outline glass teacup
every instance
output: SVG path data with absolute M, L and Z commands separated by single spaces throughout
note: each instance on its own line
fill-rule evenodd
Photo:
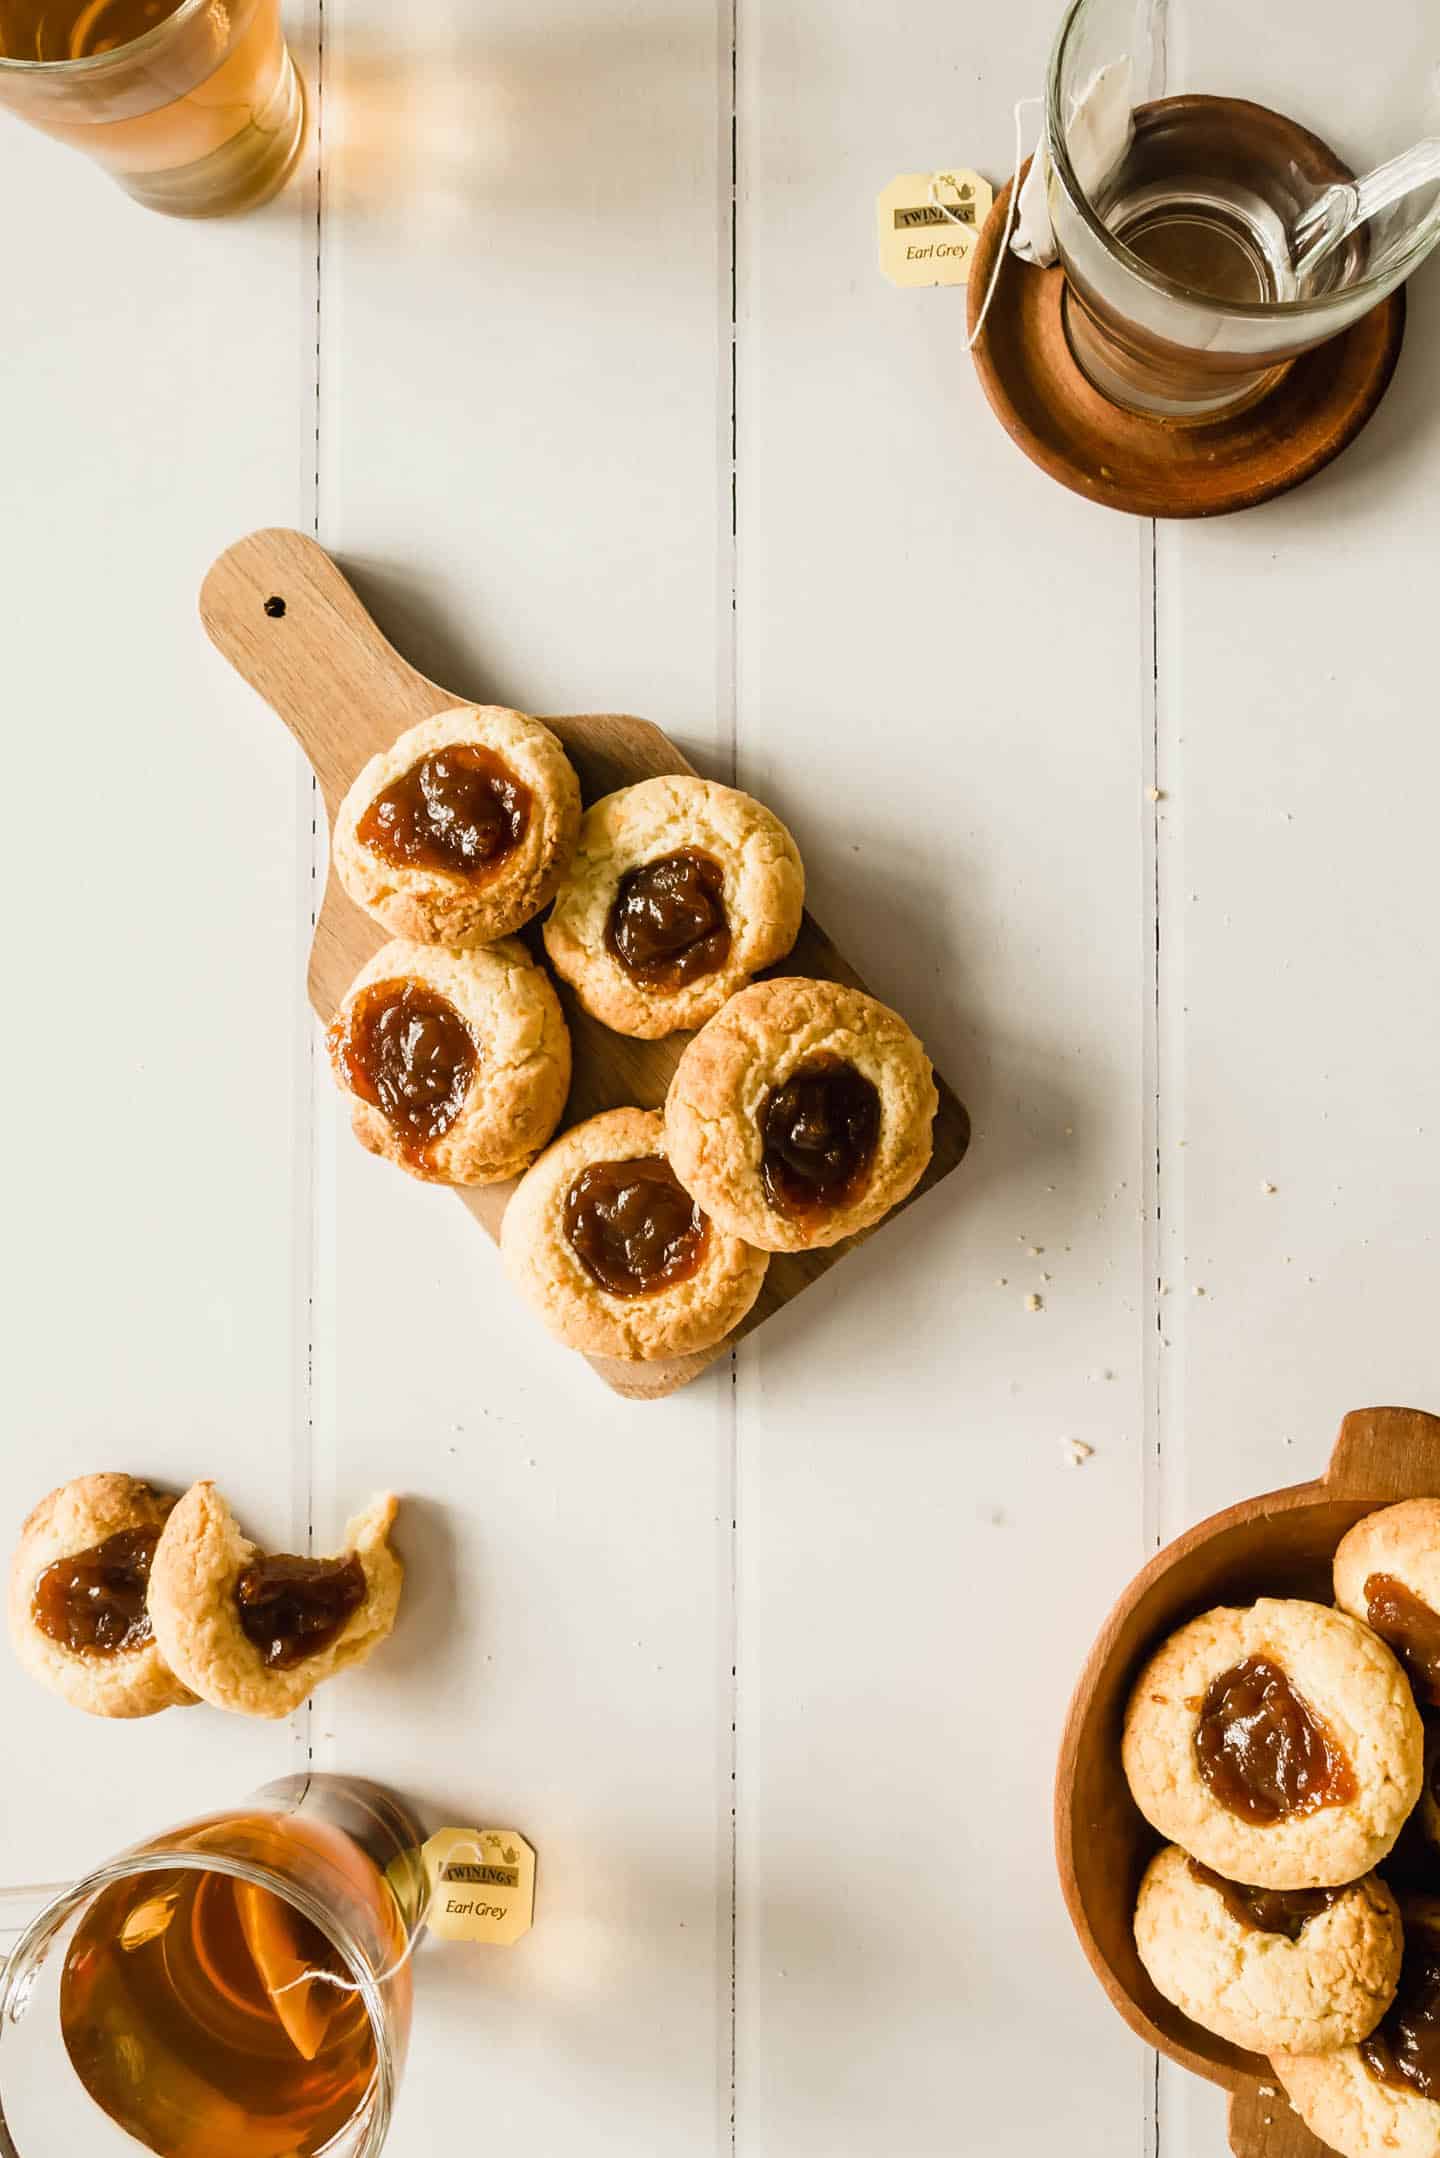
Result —
M 1150 415 L 1199 419 L 1235 409 L 1266 393 L 1296 356 L 1342 331 L 1395 289 L 1440 239 L 1440 76 L 1424 10 L 1409 0 L 1368 0 L 1363 10 L 1326 9 L 1323 25 L 1311 0 L 1194 0 L 1181 14 L 1166 0 L 1073 0 L 1058 35 L 1047 78 L 1048 208 L 1066 280 L 1066 325 L 1073 353 L 1089 379 L 1111 401 Z M 1346 184 L 1378 167 L 1390 177 L 1355 199 Z
M 23 1931 L 0 1974 L 0 2158 L 104 2158 L 143 2146 L 171 2158 L 202 2149 L 236 2158 L 376 2158 L 387 2133 L 408 2038 L 411 2006 L 410 1950 L 427 1902 L 418 1824 L 399 1801 L 373 1784 L 312 1774 L 270 1784 L 233 1811 L 209 1815 L 143 1841 L 56 1895 Z

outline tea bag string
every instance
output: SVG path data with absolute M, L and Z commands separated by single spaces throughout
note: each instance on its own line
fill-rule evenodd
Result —
M 1026 96 L 1016 101 L 1013 110 L 1015 132 L 1013 176 L 1003 228 L 990 279 L 975 326 L 966 341 L 966 352 L 973 350 L 984 328 L 1008 250 L 1018 206 L 1023 155 L 1023 113 L 1027 108 L 1042 106 L 1043 100 L 1037 96 Z M 962 224 L 967 222 L 941 198 L 938 188 L 947 175 L 932 175 L 929 186 L 929 201 L 951 222 Z
M 273 1988 L 275 1994 L 287 1993 L 305 1985 L 324 1984 L 339 1992 L 354 1995 L 362 1990 L 353 1978 L 317 1968 L 311 1968 L 298 1974 L 295 1978 Z M 388 1965 L 373 1975 L 373 1983 L 378 1986 L 385 1984 L 409 1963 L 426 1928 L 422 1914 L 410 1929 L 408 1939 L 398 1956 Z M 479 1842 L 456 1842 L 449 1855 L 467 1855 L 477 1862 L 483 1862 L 484 1855 Z M 418 1861 L 421 1853 L 413 1851 L 408 1855 Z

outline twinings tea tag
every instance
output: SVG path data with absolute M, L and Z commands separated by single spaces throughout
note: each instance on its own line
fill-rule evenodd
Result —
M 430 1932 L 441 1939 L 511 1945 L 530 1929 L 533 1917 L 536 1858 L 532 1846 L 513 1829 L 444 1829 L 429 1837 L 419 1854 L 431 1890 L 426 1918 Z
M 898 286 L 965 285 L 979 237 L 993 201 L 993 188 L 977 173 L 959 168 L 942 172 L 899 175 L 879 196 L 877 207 L 880 268 Z

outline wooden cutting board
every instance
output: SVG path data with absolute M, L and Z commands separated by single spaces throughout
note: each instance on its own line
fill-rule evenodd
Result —
M 228 549 L 208 572 L 199 598 L 202 622 L 216 647 L 271 705 L 298 741 L 314 769 L 332 828 L 341 799 L 366 760 L 419 720 L 469 702 L 420 675 L 386 641 L 335 564 L 313 540 L 292 530 L 274 529 L 254 533 Z M 564 1125 L 616 1106 L 660 1107 L 688 1034 L 647 1042 L 617 1035 L 583 1013 L 564 983 L 558 985 L 573 1042 L 574 1074 Z M 621 714 L 546 718 L 578 771 L 586 804 L 626 784 L 695 769 L 656 726 Z M 760 1297 L 739 1328 L 709 1351 L 648 1364 L 590 1357 L 593 1368 L 616 1392 L 635 1399 L 660 1398 L 688 1382 L 845 1256 L 860 1236 L 822 1251 L 773 1255 Z M 386 938 L 383 930 L 350 901 L 331 869 L 315 932 L 308 975 L 310 1001 L 322 1024 L 328 1024 L 354 975 Z M 932 1163 L 907 1205 L 957 1168 L 969 1145 L 969 1118 L 958 1098 L 937 1073 L 939 1096 Z M 862 989 L 866 986 L 807 912 L 795 949 L 773 972 L 829 979 Z M 514 1183 L 454 1190 L 456 1195 L 495 1240 Z M 526 938 L 540 954 L 539 930 L 532 925 Z

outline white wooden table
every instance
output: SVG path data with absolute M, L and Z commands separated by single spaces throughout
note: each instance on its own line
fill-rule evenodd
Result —
M 108 1465 L 179 1484 L 214 1473 L 261 1537 L 320 1549 L 373 1487 L 402 1489 L 408 1602 L 393 1646 L 285 1729 L 198 1712 L 113 1728 L 80 1719 L 1 1662 L 3 1881 L 44 1881 L 308 1759 L 390 1780 L 441 1817 L 515 1822 L 541 1851 L 540 1923 L 513 1953 L 427 1953 L 395 2158 L 463 2146 L 557 2158 L 939 2158 L 1044 2154 L 1219 2158 L 1216 2096 L 1162 2075 L 1109 2011 L 1070 1937 L 1049 1861 L 1050 1763 L 1070 1681 L 1105 1607 L 1155 1542 L 1222 1502 L 1317 1470 L 1344 1409 L 1377 1400 L 1440 1406 L 1437 1346 L 1436 579 L 1440 526 L 1440 274 L 1418 277 L 1398 380 L 1359 445 L 1292 499 L 1205 528 L 1155 527 L 1088 508 L 1026 465 L 987 414 L 962 346 L 962 294 L 893 292 L 874 269 L 873 196 L 896 172 L 962 159 L 1004 177 L 1014 97 L 1039 85 L 1055 0 L 916 0 L 891 24 L 866 0 L 616 0 L 332 0 L 293 27 L 318 117 L 305 180 L 253 220 L 189 229 L 144 214 L 67 152 L 6 126 L 5 848 L 10 902 L 4 1537 L 57 1480 Z M 263 522 L 316 531 L 411 658 L 461 693 L 547 711 L 625 709 L 660 721 L 707 772 L 752 786 L 796 829 L 820 917 L 920 1030 L 975 1117 L 968 1165 L 700 1384 L 661 1406 L 624 1405 L 519 1312 L 464 1210 L 360 1153 L 337 1113 L 301 982 L 323 848 L 310 782 L 279 726 L 205 644 L 193 598 L 212 554 Z

